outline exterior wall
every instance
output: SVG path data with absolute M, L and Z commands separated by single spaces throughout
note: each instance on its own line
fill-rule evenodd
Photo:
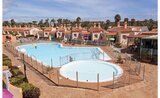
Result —
M 40 30 L 38 28 L 34 28 L 30 30 L 30 35 L 36 35 Z
M 52 40 L 52 36 L 50 34 L 49 36 L 49 40 Z
M 24 34 L 25 38 L 28 34 L 29 36 L 29 31 L 25 31 Z
M 100 36 L 100 33 L 92 33 L 92 41 L 97 40 L 99 40 Z M 97 35 L 97 36 L 96 37 L 96 35 Z
M 22 89 L 17 87 L 10 84 L 9 83 L 9 88 L 10 92 L 15 96 L 12 98 L 23 98 Z
M 6 35 L 3 35 L 3 44 L 6 40 Z
M 78 39 L 79 35 L 79 32 L 73 32 L 72 35 L 72 39 Z M 75 35 L 76 35 L 76 36 L 75 37 Z
M 127 39 L 128 41 L 127 36 L 130 34 L 128 33 L 124 33 L 126 34 L 121 33 L 120 36 L 119 40 L 122 45 L 127 45 Z
M 12 42 L 17 42 L 16 36 L 9 35 L 3 35 L 3 42 L 9 41 L 9 40 L 6 39 L 6 36 L 12 37 L 11 38 L 10 42 L 11 41 Z

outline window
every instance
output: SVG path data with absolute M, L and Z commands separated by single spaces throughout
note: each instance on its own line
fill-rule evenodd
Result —
M 77 34 L 74 34 L 74 37 L 77 37 Z
M 128 37 L 125 35 L 123 35 L 122 38 L 125 39 Z
M 94 37 L 97 38 L 98 38 L 98 34 L 94 34 Z

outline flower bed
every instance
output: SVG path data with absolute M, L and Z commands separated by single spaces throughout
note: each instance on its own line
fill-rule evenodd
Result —
M 9 57 L 4 54 L 3 55 L 3 66 L 7 66 L 6 67 L 8 66 L 10 69 L 11 74 L 12 72 L 12 78 L 11 76 L 10 83 L 14 86 L 15 86 L 19 88 L 22 88 L 23 98 L 39 98 L 40 94 L 40 92 L 39 88 L 38 88 L 33 85 L 29 83 L 28 84 L 28 80 L 26 80 L 24 75 L 18 67 L 14 66 L 12 66 L 12 65 L 11 59 L 7 58 Z

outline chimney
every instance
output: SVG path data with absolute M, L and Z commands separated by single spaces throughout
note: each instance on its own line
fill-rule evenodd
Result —
M 63 24 L 61 24 L 60 27 L 63 28 Z
M 64 24 L 64 28 L 66 32 L 67 30 L 67 24 Z
M 76 22 L 76 29 L 78 27 Z
M 62 25 L 65 27 L 63 28 L 66 28 L 66 24 Z
M 79 23 L 79 28 L 81 28 L 81 23 Z
M 117 27 L 120 27 L 120 21 L 117 22 Z
M 31 25 L 31 27 L 34 27 L 34 25 Z
M 96 27 L 96 23 L 94 21 L 94 29 Z
M 127 28 L 127 21 L 125 21 L 124 24 L 124 28 Z
M 98 24 L 98 28 L 101 28 L 100 21 Z

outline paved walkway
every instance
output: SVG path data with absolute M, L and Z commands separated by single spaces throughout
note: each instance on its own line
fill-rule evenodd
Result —
M 155 65 L 146 64 L 146 81 L 144 82 L 137 83 L 133 85 L 128 86 L 117 89 L 113 90 L 115 91 L 109 92 L 101 91 L 99 92 L 91 90 L 80 89 L 78 88 L 60 87 L 55 86 L 52 82 L 48 81 L 47 79 L 31 68 L 29 67 L 27 67 L 27 75 L 29 82 L 36 86 L 40 88 L 41 93 L 40 98 L 157 98 L 157 66 Z M 20 68 L 23 72 L 23 64 L 15 57 L 7 51 L 3 49 L 3 53 L 10 57 L 14 66 L 21 66 Z

